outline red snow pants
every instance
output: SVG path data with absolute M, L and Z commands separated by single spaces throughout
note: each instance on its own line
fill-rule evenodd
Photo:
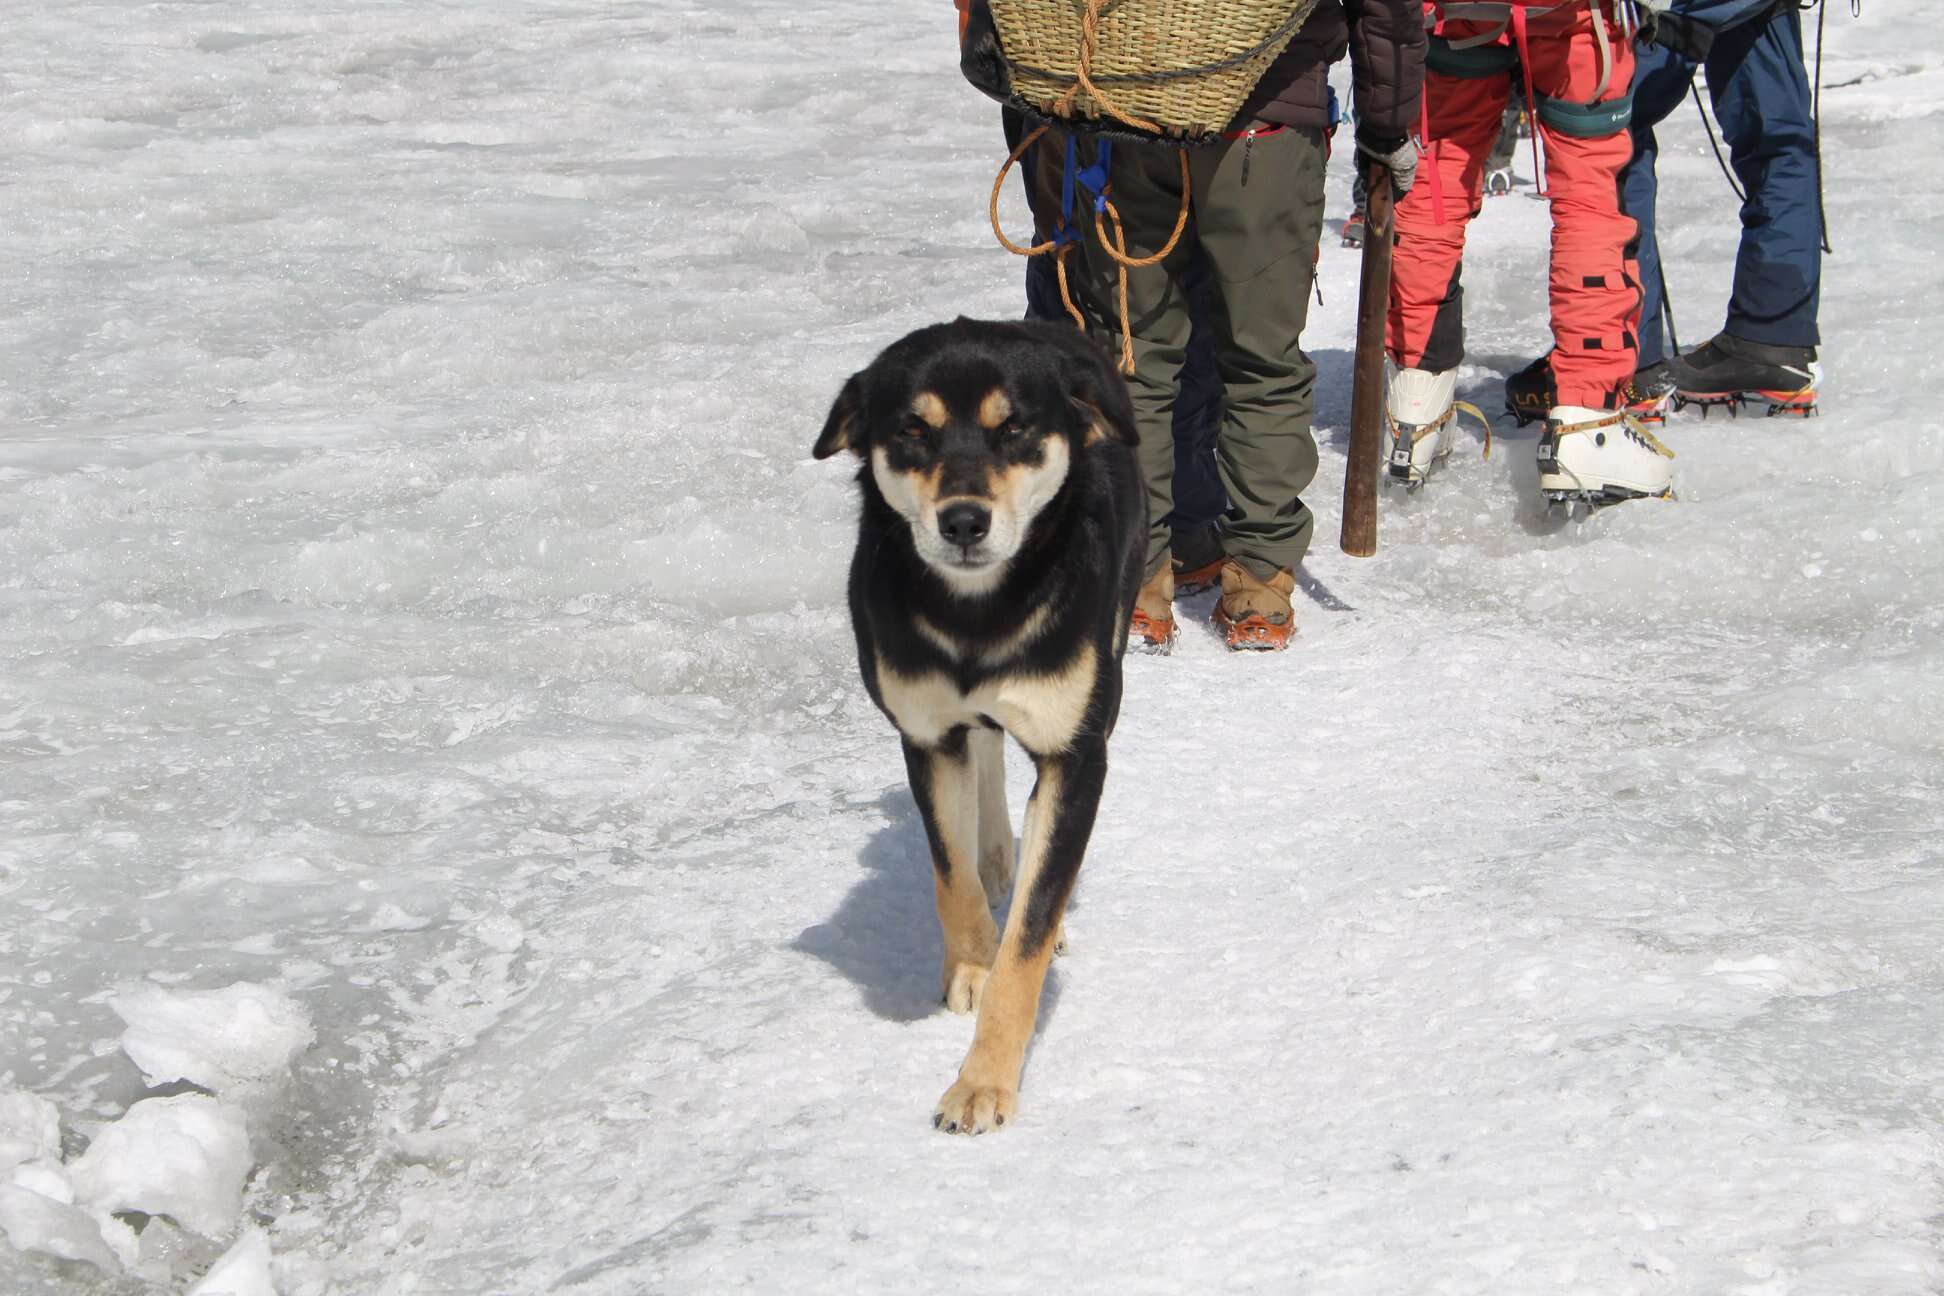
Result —
M 1632 142 L 1624 123 L 1607 135 L 1589 138 L 1564 132 L 1536 112 L 1533 127 L 1541 142 L 1552 217 L 1549 292 L 1557 403 L 1601 409 L 1618 408 L 1635 369 L 1641 296 L 1634 256 L 1638 228 L 1621 210 L 1618 177 L 1631 158 Z M 1428 70 L 1424 81 L 1427 156 L 1416 183 L 1396 208 L 1397 231 L 1388 323 L 1388 349 L 1396 365 L 1441 371 L 1455 367 L 1464 355 L 1460 274 L 1467 225 L 1481 207 L 1485 162 L 1493 147 L 1514 82 L 1510 71 L 1463 77 Z M 1576 4 L 1548 13 L 1530 12 L 1523 47 L 1508 34 L 1540 107 L 1549 96 L 1576 105 L 1625 98 L 1635 62 L 1631 45 L 1609 12 L 1602 41 L 1588 4 Z M 1442 34 L 1453 41 L 1497 28 L 1497 22 L 1447 20 Z

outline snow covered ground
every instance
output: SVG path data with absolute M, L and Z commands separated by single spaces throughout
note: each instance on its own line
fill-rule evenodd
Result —
M 1826 418 L 1670 423 L 1681 500 L 1550 521 L 1533 501 L 1530 430 L 1384 509 L 1377 560 L 1336 553 L 1356 261 L 1330 242 L 1309 344 L 1322 368 L 1320 530 L 1295 651 L 1236 660 L 1195 629 L 1172 660 L 1135 659 L 1100 824 L 1045 1003 L 1016 1128 L 976 1141 L 935 1135 L 927 1119 L 970 1034 L 938 1006 L 929 866 L 893 737 L 858 687 L 839 588 L 852 533 L 849 469 L 807 455 L 840 380 L 905 329 L 948 316 L 1017 314 L 1020 268 L 985 228 L 997 113 L 958 80 L 943 1 L 47 2 L 12 6 L 0 59 L 0 1121 L 0 1289 L 30 1293 L 185 1291 L 234 1243 L 203 1292 L 1253 1291 L 1883 1296 L 1944 1290 L 1944 439 L 1934 318 L 1944 294 L 1944 39 L 1917 0 L 1831 12 L 1824 98 L 1832 237 L 1824 301 Z M 1542 346 L 1544 207 L 1512 197 L 1474 226 L 1469 395 L 1495 409 L 1498 376 Z M 1736 233 L 1732 201 L 1690 113 L 1666 130 L 1662 234 L 1684 342 L 1719 322 Z M 139 1239 L 107 1210 L 157 1212 Z

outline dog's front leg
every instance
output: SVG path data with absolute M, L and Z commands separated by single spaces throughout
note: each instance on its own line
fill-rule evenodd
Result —
M 969 732 L 968 739 L 978 782 L 979 816 L 979 873 L 988 904 L 995 909 L 1005 904 L 1011 892 L 1014 870 L 1014 842 L 1006 804 L 1003 730 L 981 726 Z
M 973 754 L 968 748 L 967 731 L 962 727 L 947 734 L 937 747 L 923 748 L 905 739 L 904 750 L 911 789 L 924 821 L 933 859 L 936 903 L 943 942 L 941 986 L 944 1003 L 952 1012 L 967 1013 L 976 1008 L 993 960 L 998 937 L 980 878 L 978 776 Z
M 949 1132 L 981 1133 L 1005 1123 L 1015 1112 L 1025 1050 L 1033 1031 L 1046 971 L 1094 821 L 1106 770 L 1105 742 L 1101 738 L 1051 756 L 1034 756 L 1039 775 L 1028 806 L 1013 903 L 992 973 L 984 988 L 974 1039 L 956 1081 L 940 1099 L 933 1124 Z

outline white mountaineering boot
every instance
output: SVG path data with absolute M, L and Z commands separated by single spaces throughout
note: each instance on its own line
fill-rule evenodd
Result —
M 1455 443 L 1455 370 L 1436 372 L 1414 368 L 1399 368 L 1391 379 L 1387 394 L 1387 419 L 1391 437 L 1388 456 L 1389 478 L 1415 488 L 1423 484 L 1432 466 L 1449 455 Z
M 1539 488 L 1550 501 L 1579 501 L 1596 505 L 1643 497 L 1666 498 L 1672 496 L 1672 453 L 1637 420 L 1625 412 L 1555 405 L 1548 413 L 1538 445 Z

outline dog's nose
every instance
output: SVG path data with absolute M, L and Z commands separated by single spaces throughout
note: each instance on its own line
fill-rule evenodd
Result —
M 962 502 L 948 506 L 938 514 L 938 527 L 941 534 L 950 543 L 962 547 L 969 547 L 984 539 L 989 532 L 991 519 L 989 510 L 977 504 Z

